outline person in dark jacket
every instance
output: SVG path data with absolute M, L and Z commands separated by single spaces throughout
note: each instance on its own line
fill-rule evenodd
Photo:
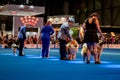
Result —
M 19 56 L 24 56 L 23 50 L 24 46 L 24 42 L 26 38 L 26 23 L 25 25 L 20 27 L 19 36 L 18 34 L 19 44 L 20 42 L 19 47 Z

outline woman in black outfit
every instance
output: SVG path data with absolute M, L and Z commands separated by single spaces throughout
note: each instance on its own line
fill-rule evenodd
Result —
M 104 37 L 100 28 L 99 21 L 98 22 L 99 15 L 96 13 L 91 14 L 88 18 L 87 18 L 83 24 L 83 28 L 85 29 L 85 33 L 83 43 L 87 43 L 88 50 L 87 51 L 87 64 L 90 64 L 90 56 L 92 52 L 94 54 L 95 64 L 100 64 L 100 63 L 97 57 L 98 53 L 97 52 L 97 45 L 96 45 L 98 42 L 98 37 L 97 33 L 98 31 L 101 35 L 103 39 Z

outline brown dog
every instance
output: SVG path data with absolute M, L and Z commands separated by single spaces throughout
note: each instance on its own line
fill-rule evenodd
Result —
M 87 45 L 88 44 L 84 43 L 81 50 L 81 54 L 83 57 L 83 61 L 86 61 L 87 55 Z M 98 56 L 97 54 L 98 58 L 97 56 L 99 62 L 99 64 L 101 60 L 100 59 L 103 49 L 102 45 L 104 44 L 101 42 L 97 44 L 97 50 Z M 94 54 L 92 53 L 90 54 L 94 56 Z
M 66 50 L 68 53 L 68 58 L 69 60 L 73 60 L 76 59 L 76 54 L 78 51 L 79 45 L 77 41 L 75 40 L 73 40 L 69 42 L 66 46 Z

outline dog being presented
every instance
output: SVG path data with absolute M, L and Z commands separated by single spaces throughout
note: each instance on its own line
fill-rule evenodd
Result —
M 75 60 L 76 59 L 76 55 L 78 51 L 79 45 L 77 41 L 75 40 L 73 40 L 69 42 L 66 46 L 66 50 L 68 54 L 68 60 Z
M 14 40 L 11 46 L 12 52 L 13 50 L 13 55 L 17 56 L 16 52 L 19 46 L 19 45 L 16 44 Z
M 97 45 L 96 43 L 97 47 L 97 50 L 96 50 L 98 54 L 97 55 L 98 61 L 100 65 L 101 61 L 100 58 L 103 50 L 103 46 L 102 48 L 103 42 L 101 40 Z M 82 46 L 81 53 L 81 54 L 83 57 L 83 58 L 84 63 L 87 59 L 87 48 L 88 50 L 87 45 L 85 42 Z M 91 55 L 94 56 L 94 52 L 91 48 L 91 53 L 92 51 Z

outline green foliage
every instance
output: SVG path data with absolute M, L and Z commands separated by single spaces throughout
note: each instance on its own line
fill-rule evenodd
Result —
M 79 38 L 78 37 L 79 32 L 78 31 L 78 27 L 71 27 L 73 28 L 69 28 L 73 31 L 73 33 L 72 37 L 75 39 Z

